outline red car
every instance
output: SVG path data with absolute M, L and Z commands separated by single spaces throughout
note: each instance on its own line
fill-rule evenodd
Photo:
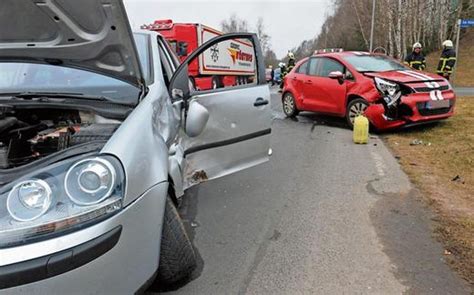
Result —
M 455 94 L 448 81 L 440 76 L 410 69 L 388 56 L 363 52 L 338 52 L 319 54 L 301 60 L 285 78 L 282 96 L 283 111 L 288 117 L 295 116 L 301 111 L 309 111 L 327 114 L 346 118 L 348 124 L 352 127 L 354 118 L 363 113 L 377 130 L 382 130 L 430 122 L 447 118 L 453 115 L 455 100 Z

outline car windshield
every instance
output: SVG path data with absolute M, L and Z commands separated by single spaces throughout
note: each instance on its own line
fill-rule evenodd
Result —
M 140 93 L 139 89 L 125 82 L 106 76 L 83 70 L 46 64 L 15 62 L 7 62 L 5 63 L 0 63 L 0 94 L 5 93 L 39 92 L 46 93 L 59 93 L 78 94 L 88 96 L 99 96 L 109 98 L 110 100 L 126 104 L 136 104 Z M 148 80 L 150 70 L 148 61 L 149 57 L 147 41 L 143 34 L 136 34 L 135 39 L 143 72 L 146 80 Z
M 359 72 L 379 72 L 401 70 L 406 70 L 407 68 L 401 64 L 394 60 L 386 56 L 382 55 L 350 55 L 343 58 L 349 63 Z

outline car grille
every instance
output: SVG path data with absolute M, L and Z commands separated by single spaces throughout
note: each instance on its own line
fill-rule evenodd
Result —
M 452 105 L 452 103 L 450 107 L 443 108 L 431 109 L 425 108 L 425 103 L 421 102 L 422 103 L 417 103 L 417 107 L 420 114 L 420 115 L 424 116 L 428 116 L 441 115 L 448 113 L 451 111 Z
M 437 88 L 421 87 L 415 88 L 415 91 L 420 92 L 430 92 L 434 90 L 438 90 L 442 91 L 450 89 L 448 85 L 443 85 L 445 86 L 441 86 Z

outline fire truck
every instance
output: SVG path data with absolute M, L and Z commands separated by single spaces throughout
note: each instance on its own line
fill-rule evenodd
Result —
M 245 84 L 253 82 L 255 74 L 255 59 L 253 45 L 245 40 L 234 39 L 217 44 L 206 51 L 189 65 L 189 74 L 194 87 L 201 90 L 218 88 Z M 141 25 L 142 29 L 157 31 L 166 39 L 181 61 L 185 60 L 190 53 L 207 41 L 224 33 L 202 24 L 188 23 L 173 23 L 173 20 L 167 20 L 157 20 L 153 23 L 148 25 Z

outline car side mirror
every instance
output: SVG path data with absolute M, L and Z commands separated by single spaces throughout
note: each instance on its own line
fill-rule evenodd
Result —
M 342 84 L 344 80 L 344 74 L 342 72 L 338 71 L 334 71 L 329 73 L 328 77 L 332 79 L 337 79 L 340 85 L 341 84 Z
M 195 137 L 201 134 L 207 124 L 209 117 L 209 111 L 195 100 L 191 100 L 189 104 L 187 114 L 185 126 L 185 133 L 190 137 Z

